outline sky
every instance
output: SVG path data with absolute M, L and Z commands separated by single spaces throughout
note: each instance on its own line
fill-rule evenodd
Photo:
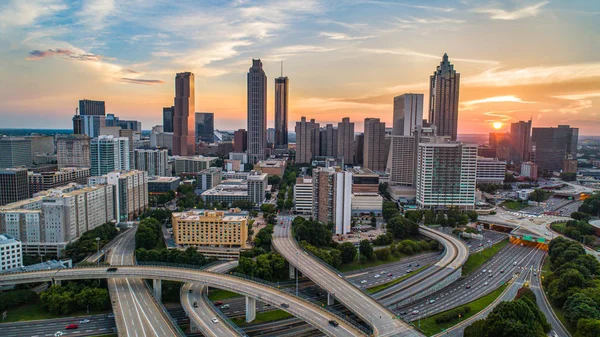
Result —
M 233 0 L 190 1 L 154 0 L 2 0 L 0 4 L 0 128 L 69 128 L 79 99 L 106 100 L 107 113 L 114 113 L 123 119 L 138 119 L 145 130 L 162 123 L 162 107 L 173 105 L 175 73 L 187 71 L 195 72 L 196 110 L 214 112 L 216 128 L 230 130 L 246 127 L 246 74 L 253 58 L 261 58 L 268 78 L 268 125 L 273 126 L 274 78 L 280 76 L 283 60 L 283 73 L 290 80 L 289 131 L 302 116 L 324 123 L 336 123 L 346 116 L 356 123 L 356 131 L 361 131 L 365 117 L 378 117 L 391 127 L 393 97 L 405 93 L 424 93 L 427 102 L 429 94 L 428 81 L 445 52 L 461 76 L 459 118 L 459 134 L 490 133 L 495 122 L 500 131 L 509 131 L 511 122 L 533 118 L 533 127 L 567 124 L 579 128 L 582 135 L 600 135 L 600 1 L 585 0 L 553 1 L 527 0 L 426 0 L 417 1 L 369 0 Z M 424 117 L 429 109 L 426 101 Z

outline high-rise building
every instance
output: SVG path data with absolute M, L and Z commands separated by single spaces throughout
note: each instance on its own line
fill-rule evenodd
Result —
M 349 117 L 344 117 L 340 123 L 338 123 L 338 143 L 337 149 L 338 153 L 338 157 L 342 158 L 344 165 L 351 165 L 355 164 L 354 159 L 354 152 L 355 148 L 354 139 L 354 122 L 350 122 Z
M 117 127 L 121 129 L 131 130 L 141 132 L 142 130 L 141 122 L 134 120 L 127 120 L 121 119 L 113 114 L 107 114 L 104 123 L 106 127 Z
M 288 106 L 289 84 L 288 77 L 282 77 L 275 78 L 275 139 L 274 144 L 276 149 L 287 149 L 288 145 Z
M 312 119 L 308 122 L 306 121 L 306 117 L 302 116 L 300 122 L 296 122 L 295 133 L 296 131 L 296 163 L 310 163 L 314 157 L 319 155 L 320 145 L 320 134 L 319 123 L 316 123 L 314 119 Z
M 268 147 L 271 148 L 273 147 L 275 140 L 275 128 L 267 128 L 267 139 Z
M 337 157 L 337 142 L 338 132 L 337 128 L 334 128 L 332 124 L 328 124 L 323 128 L 321 129 L 320 134 L 320 144 L 321 142 L 320 154 L 321 156 L 332 157 Z
M 267 119 L 267 77 L 262 67 L 262 63 L 260 59 L 253 59 L 251 67 L 247 75 L 247 109 L 248 155 L 250 163 L 254 164 L 261 160 L 265 159 L 265 155 L 267 143 L 266 139 Z
M 0 137 L 0 168 L 9 168 L 19 166 L 24 166 L 29 167 L 33 164 L 32 145 L 31 139 L 19 137 Z
M 55 150 L 54 137 L 52 136 L 47 136 L 38 135 L 34 136 L 26 136 L 25 139 L 31 140 L 31 148 L 32 155 L 45 154 L 54 154 Z
M 298 177 L 294 186 L 294 212 L 301 214 L 312 214 L 313 202 L 313 189 L 312 178 L 308 176 Z
M 103 135 L 93 139 L 92 138 L 90 150 L 91 174 L 93 176 L 100 176 L 108 173 L 112 171 L 128 171 L 131 167 L 131 162 L 129 144 L 129 139 L 125 137 L 118 137 L 116 138 L 111 135 Z
M 173 121 L 175 108 L 176 107 L 173 106 L 169 107 L 163 107 L 163 132 L 173 132 Z
M 37 193 L 43 191 L 74 183 L 85 185 L 91 172 L 89 168 L 85 168 L 65 167 L 67 168 L 62 168 L 57 171 L 43 172 L 36 173 L 32 172 L 28 173 L 29 193 L 32 196 Z
M 178 156 L 174 158 L 174 166 L 175 174 L 179 175 L 183 173 L 197 173 L 201 171 L 210 167 L 217 159 L 216 157 L 192 156 L 184 157 Z
M 268 185 L 268 175 L 265 173 L 252 172 L 247 179 L 248 193 L 248 197 L 249 201 L 253 203 L 257 206 L 261 206 L 265 198 L 265 191 Z
M 385 171 L 390 174 L 390 185 L 414 186 L 416 182 L 416 156 L 418 140 L 415 136 L 403 136 L 400 135 L 391 137 L 390 154 L 388 157 L 388 163 Z
M 0 169 L 0 205 L 3 205 L 16 202 L 25 199 L 29 198 L 28 176 L 28 172 L 26 168 L 8 168 L 4 169 Z
M 17 240 L 11 236 L 4 234 L 0 234 L 0 272 L 7 270 L 15 269 L 19 268 L 23 266 L 22 253 L 22 249 L 21 242 Z
M 489 133 L 489 147 L 494 148 L 496 153 L 496 157 L 501 160 L 510 160 L 512 146 L 511 144 L 510 133 Z
M 146 171 L 149 176 L 164 176 L 162 177 L 170 176 L 170 171 L 168 168 L 168 150 L 161 148 L 139 148 L 134 150 L 135 152 L 135 167 L 137 170 Z
M 77 135 L 84 134 L 84 130 L 83 119 L 79 114 L 77 114 L 72 118 L 73 128 L 73 134 Z
M 363 162 L 363 167 L 376 171 L 384 171 L 386 164 L 385 141 L 385 122 L 380 122 L 380 118 L 366 118 L 364 122 L 364 139 Z
M 103 185 L 110 185 L 114 186 L 114 193 L 115 197 L 114 204 L 114 213 L 118 221 L 124 221 L 133 220 L 143 213 L 148 209 L 148 173 L 144 171 L 134 170 L 129 171 L 113 171 L 101 176 L 88 178 L 88 183 L 90 186 Z
M 91 167 L 90 156 L 90 138 L 85 135 L 71 135 L 67 136 L 58 136 L 56 141 L 57 153 L 57 160 L 59 169 L 67 167 L 89 168 Z
M 188 72 L 177 73 L 175 79 L 175 90 L 173 122 L 173 155 L 177 155 L 186 156 L 195 154 L 195 149 L 194 124 L 192 119 L 195 112 L 195 78 L 193 73 Z
M 444 54 L 442 61 L 435 72 L 430 78 L 430 91 L 429 124 L 436 126 L 438 136 L 450 136 L 453 141 L 457 139 L 458 116 L 460 75 L 455 71 L 453 66 L 448 60 L 447 54 Z
M 529 161 L 529 154 L 531 150 L 531 127 L 532 123 L 531 118 L 528 122 L 520 121 L 515 123 L 511 123 L 511 130 L 510 135 L 512 146 L 512 152 L 511 159 L 514 164 L 518 165 L 524 162 Z
M 106 117 L 102 115 L 80 115 L 82 122 L 82 133 L 92 138 L 99 136 L 101 133 L 100 128 L 106 126 L 105 121 Z
M 172 154 L 173 142 L 173 133 L 171 132 L 152 132 L 150 136 L 150 145 L 154 147 L 166 148 L 168 151 L 170 156 Z
M 521 173 L 520 171 L 521 176 L 529 178 L 535 180 L 537 180 L 538 176 L 538 165 L 532 162 L 524 162 L 522 163 L 521 164 Z
M 105 101 L 97 101 L 85 99 L 79 101 L 79 115 L 84 116 L 106 116 Z
M 351 228 L 352 198 L 352 173 L 350 172 L 332 168 L 317 168 L 313 173 L 313 213 L 315 218 L 319 221 L 326 224 L 330 222 L 335 223 L 335 234 L 344 234 L 349 233 Z
M 364 161 L 364 133 L 360 133 L 355 136 L 355 143 L 354 158 L 354 162 L 357 163 L 363 163 Z
M 494 158 L 477 157 L 476 184 L 489 184 L 502 185 L 504 182 L 506 171 L 506 161 L 502 161 Z
M 535 162 L 541 171 L 554 171 L 559 172 L 562 168 L 563 160 L 568 158 L 568 156 L 576 157 L 578 140 L 578 128 L 572 128 L 568 125 L 560 125 L 556 128 L 551 127 L 545 128 L 532 128 L 532 143 L 535 147 Z
M 201 141 L 207 143 L 214 143 L 215 139 L 214 134 L 214 113 L 206 112 L 195 112 L 195 128 L 196 142 Z
M 239 129 L 236 131 L 234 131 L 234 152 L 241 153 L 241 152 L 245 152 L 247 149 L 247 142 L 248 138 L 247 131 L 244 129 Z
M 335 220 L 335 234 L 346 234 L 350 233 L 351 229 L 352 201 L 353 174 L 347 171 L 339 171 L 335 173 L 334 188 L 334 194 L 335 200 L 334 204 Z
M 217 167 L 210 167 L 206 169 L 199 172 L 197 176 L 197 183 L 196 188 L 201 192 L 211 189 L 215 187 L 221 183 L 222 169 Z
M 446 208 L 451 206 L 455 206 L 465 209 L 473 209 L 475 205 L 476 175 L 477 167 L 477 145 L 458 142 L 440 142 L 436 141 L 429 143 L 419 143 L 417 158 L 416 201 L 418 207 L 428 209 Z
M 401 136 L 403 135 L 408 136 L 412 135 L 415 128 L 422 125 L 423 119 L 423 106 L 424 94 L 419 94 L 407 93 L 402 95 L 394 97 L 393 112 L 393 124 L 392 135 Z

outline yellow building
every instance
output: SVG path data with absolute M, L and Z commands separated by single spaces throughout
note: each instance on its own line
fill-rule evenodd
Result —
M 245 249 L 248 236 L 248 213 L 237 210 L 228 212 L 215 210 L 194 210 L 186 212 L 173 213 L 172 217 L 173 237 L 177 245 L 197 247 L 199 251 L 207 250 L 205 248 L 209 248 L 210 251 L 220 248 L 232 248 Z

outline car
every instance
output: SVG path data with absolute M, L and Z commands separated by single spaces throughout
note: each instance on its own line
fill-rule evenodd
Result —
M 221 301 L 215 301 L 213 304 L 216 306 L 222 305 L 224 303 Z
M 488 284 L 487 280 L 483 285 L 483 286 L 487 286 Z
M 537 273 L 534 272 L 533 275 L 534 277 L 537 276 Z
M 76 324 L 70 324 L 66 326 L 65 329 L 76 329 L 80 327 Z
M 512 264 L 517 265 L 517 262 L 516 261 Z
M 329 324 L 335 327 L 337 327 L 339 324 L 337 321 L 333 320 L 329 320 Z
M 483 273 L 486 273 L 487 269 L 483 269 Z
M 387 275 L 388 277 L 392 277 L 394 275 L 392 273 L 388 273 Z
M 489 278 L 492 278 L 494 276 L 491 274 L 489 274 Z
M 54 335 L 55 337 L 59 337 L 64 335 L 65 334 L 61 331 L 57 331 Z
M 406 272 L 407 274 L 412 272 L 411 268 L 410 270 L 409 268 Z
M 421 265 L 417 263 L 416 262 L 415 267 L 419 267 Z
M 359 282 L 362 284 L 366 284 L 367 282 L 367 280 L 363 280 Z
M 413 310 L 412 313 L 414 315 L 418 314 L 420 312 L 417 310 Z
M 193 293 L 193 290 L 191 289 L 189 289 L 188 293 Z
M 196 308 L 198 307 L 198 305 L 196 301 L 193 303 L 193 307 Z
M 481 243 L 480 242 L 479 247 L 482 247 L 484 245 Z
M 284 302 L 285 303 L 281 303 L 281 307 L 285 308 L 289 308 L 289 304 Z
M 490 269 L 489 268 L 488 273 L 492 273 L 492 270 Z
M 264 307 L 270 307 L 271 305 L 272 304 L 266 303 L 265 302 Z
M 110 267 L 105 271 L 110 272 L 115 272 L 119 269 L 115 267 L 114 267 Z
M 406 311 L 402 311 L 401 313 L 400 311 L 400 315 L 405 315 L 408 313 Z
M 106 316 L 109 318 L 114 318 L 114 314 L 112 313 L 110 313 Z
M 411 267 L 413 265 L 409 263 L 408 266 L 409 267 Z
M 374 278 L 380 278 L 381 275 L 380 274 L 376 274 L 375 276 L 374 274 Z
M 500 273 L 504 273 L 504 272 L 503 268 L 501 271 L 500 269 Z
M 80 320 L 79 323 L 82 324 L 92 322 L 88 319 L 82 319 L 84 320 Z
M 432 299 L 428 302 L 431 304 L 435 303 L 435 299 Z
M 466 288 L 466 289 L 470 289 L 471 287 L 471 285 L 467 285 Z
M 225 304 L 221 306 L 221 309 L 229 309 L 230 307 L 230 305 L 229 304 Z
M 214 317 L 211 319 L 212 323 L 216 324 L 219 323 L 218 319 L 215 317 Z

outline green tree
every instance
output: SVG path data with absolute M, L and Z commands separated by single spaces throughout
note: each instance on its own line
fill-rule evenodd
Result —
M 368 259 L 371 259 L 373 255 L 373 248 L 368 240 L 362 240 L 361 242 L 360 240 L 359 250 L 360 254 Z
M 391 252 L 389 248 L 381 248 L 383 249 L 378 249 L 373 252 L 376 254 L 378 262 L 380 260 L 385 261 L 389 260 L 390 256 L 391 256 Z
M 348 263 L 353 262 L 357 252 L 357 250 L 353 243 L 349 242 L 345 242 L 340 245 L 339 249 L 341 253 L 342 264 L 343 263 Z
M 89 304 L 89 308 L 93 310 L 100 310 L 105 309 L 109 307 L 110 300 L 109 295 L 107 289 L 97 288 L 93 288 L 85 287 L 81 292 L 77 293 L 74 298 L 75 302 L 79 308 L 86 308 Z
M 596 337 L 600 336 L 600 320 L 594 319 L 580 319 L 577 323 L 577 332 L 576 337 Z

